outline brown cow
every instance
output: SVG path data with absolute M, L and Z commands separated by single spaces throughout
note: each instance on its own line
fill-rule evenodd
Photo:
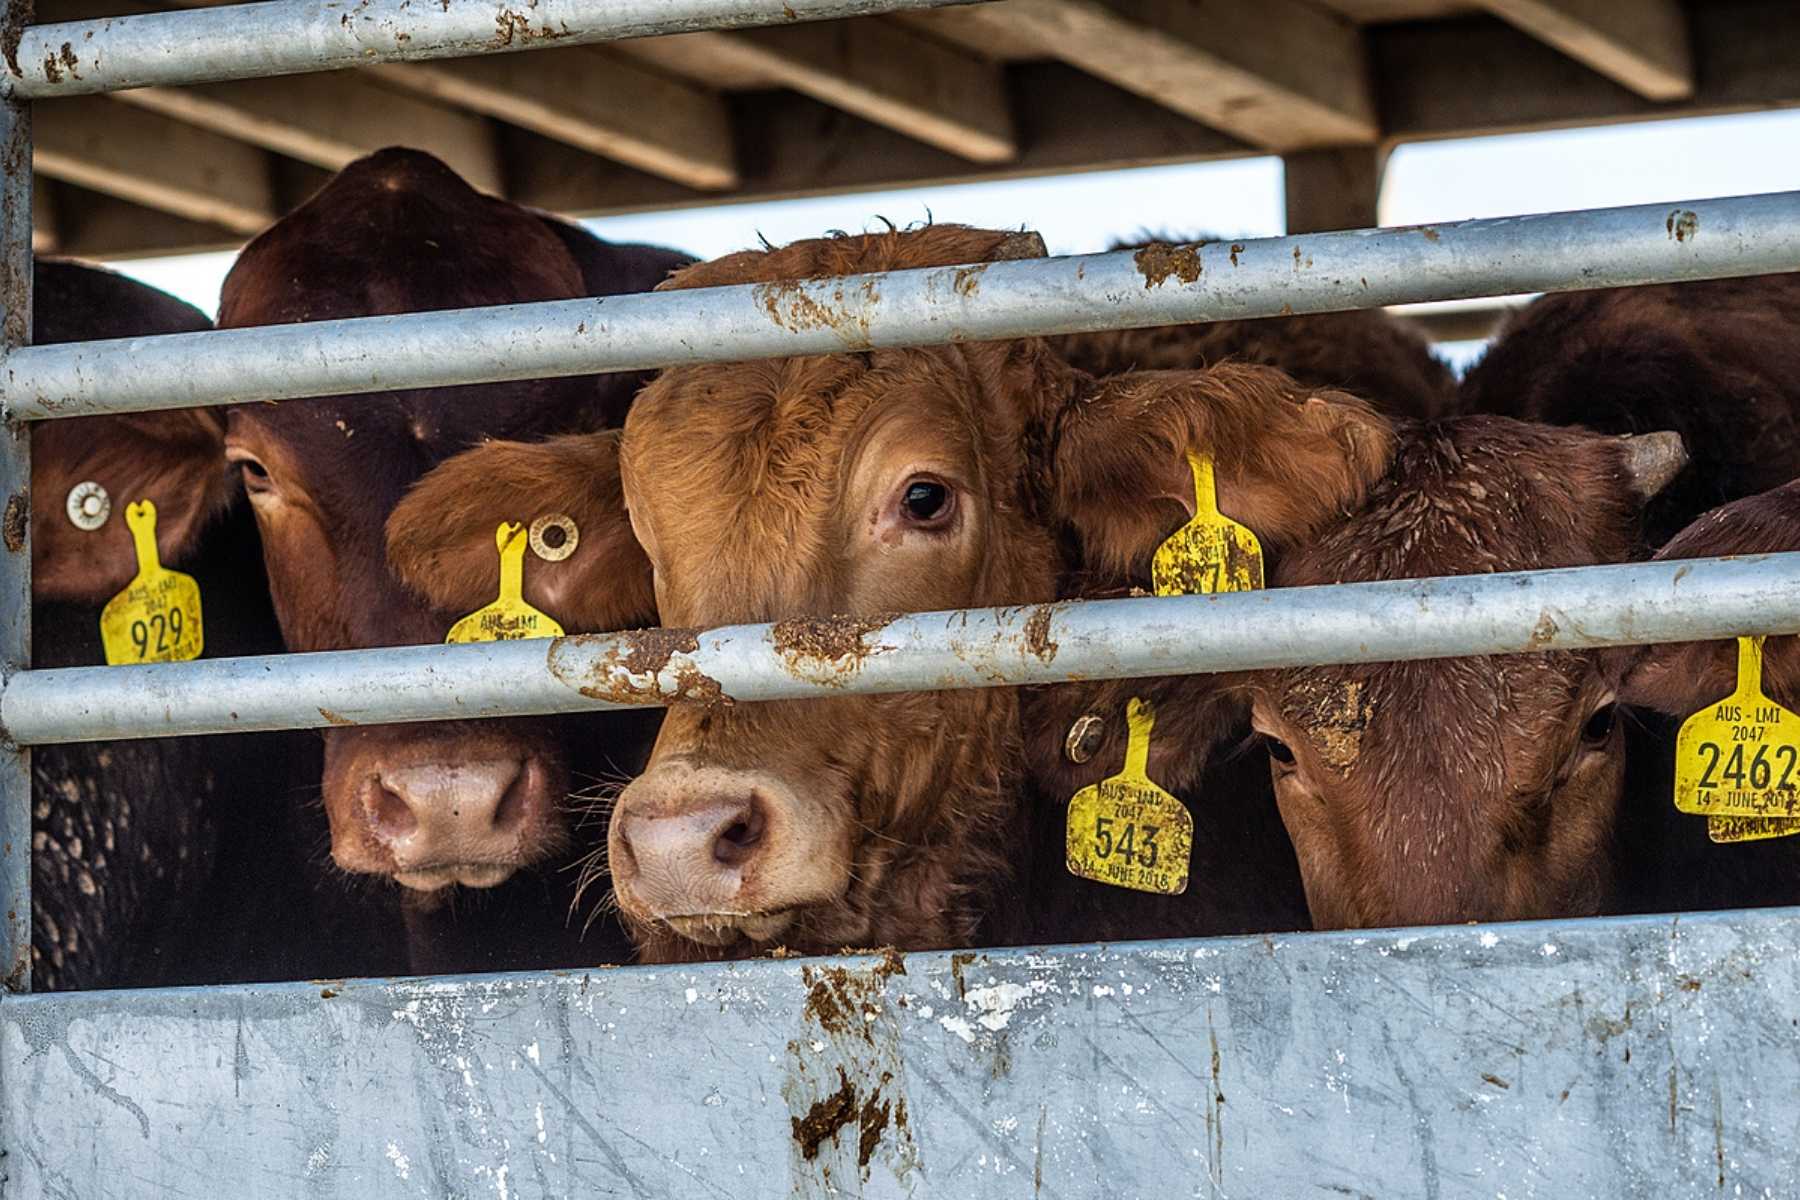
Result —
M 1301 386 L 1272 368 L 1231 364 L 1207 371 L 1133 373 L 1102 382 L 1071 368 L 1036 338 L 1005 342 L 686 367 L 665 371 L 635 402 L 616 458 L 638 551 L 619 538 L 617 560 L 567 573 L 596 599 L 619 595 L 618 581 L 648 558 L 659 617 L 671 627 L 1053 600 L 1064 579 L 1089 571 L 1115 575 L 1139 569 L 1191 506 L 1188 447 L 1215 454 L 1222 502 L 1277 544 L 1298 540 L 1358 498 L 1387 462 L 1388 426 L 1358 400 Z M 619 902 L 649 960 L 742 954 L 779 943 L 816 952 L 879 942 L 911 948 L 965 944 L 1010 858 L 1023 803 L 1016 691 L 987 690 L 671 708 L 647 769 L 622 792 L 610 826 L 610 861 Z M 610 481 L 615 447 L 596 437 L 551 447 L 487 445 L 439 469 L 394 513 L 389 546 L 396 567 L 426 593 L 458 604 L 486 587 L 476 527 L 455 528 L 442 518 L 449 497 L 471 490 L 528 494 L 536 504 L 574 505 L 585 476 Z M 903 232 L 802 241 L 774 251 L 740 253 L 678 273 L 671 286 L 699 287 L 983 261 L 1041 252 L 1034 236 L 941 226 Z M 648 615 L 623 609 L 598 615 L 602 625 Z
M 1800 475 L 1800 294 L 1800 273 L 1767 276 L 1563 294 L 1539 298 L 1508 322 L 1493 347 L 1468 373 L 1457 396 L 1458 412 L 1481 412 L 1615 433 L 1679 431 L 1690 454 L 1690 464 L 1647 509 L 1645 533 L 1653 548 L 1711 508 L 1779 486 Z
M 172 446 L 171 455 L 192 464 L 195 479 L 221 489 L 225 458 L 240 477 L 256 517 L 280 629 L 289 650 L 309 651 L 439 642 L 460 612 L 434 610 L 387 572 L 383 523 L 406 487 L 439 461 L 491 436 L 531 439 L 615 426 L 642 379 L 616 375 L 343 396 L 234 407 L 226 418 L 222 459 L 215 434 Z M 242 327 L 647 290 L 686 258 L 657 248 L 608 245 L 572 226 L 478 193 L 430 155 L 396 148 L 353 162 L 305 204 L 246 246 L 224 283 L 219 324 Z M 572 776 L 564 730 L 557 722 L 450 723 L 326 730 L 323 791 L 334 861 L 345 870 L 399 882 L 411 922 L 449 897 L 451 887 L 490 888 L 529 866 L 550 864 L 568 843 L 564 807 Z M 589 776 L 629 768 L 648 747 L 646 719 L 628 717 L 581 729 Z M 532 872 L 478 904 L 456 904 L 462 925 L 514 897 L 561 912 L 568 888 Z M 508 504 L 483 514 L 490 525 L 545 515 Z M 520 965 L 517 959 L 478 956 L 468 967 Z M 170 506 L 164 530 L 178 531 L 185 510 Z M 194 510 L 204 512 L 212 495 L 196 481 Z
M 1800 903 L 1800 842 L 1793 838 L 1724 844 L 1710 842 L 1704 818 L 1677 812 L 1673 807 L 1672 761 L 1675 731 L 1681 720 L 1731 693 L 1736 680 L 1735 642 L 1721 641 L 1621 648 L 1607 654 L 1608 667 L 1621 701 L 1650 711 L 1633 748 L 1643 759 L 1636 786 L 1629 793 L 1620 827 L 1620 907 L 1626 911 L 1704 910 Z M 1800 480 L 1710 511 L 1667 543 L 1655 557 L 1660 560 L 1800 551 Z M 1800 637 L 1769 637 L 1764 645 L 1763 691 L 1780 704 L 1800 711 Z

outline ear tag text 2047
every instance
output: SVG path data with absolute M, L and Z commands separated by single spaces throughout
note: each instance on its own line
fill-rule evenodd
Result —
M 105 660 L 110 665 L 184 661 L 199 657 L 204 646 L 200 589 L 194 577 L 162 567 L 156 540 L 156 506 L 146 499 L 126 506 L 125 518 L 135 546 L 138 570 L 129 584 L 106 604 L 99 619 Z
M 1763 637 L 1739 637 L 1737 685 L 1731 694 L 1685 720 L 1678 734 L 1675 763 L 1675 805 L 1679 811 L 1709 816 L 1709 836 L 1715 841 L 1744 841 L 1800 833 L 1800 768 L 1800 717 L 1768 698 L 1762 690 Z
M 558 637 L 564 636 L 564 630 L 553 618 L 528 604 L 522 597 L 523 559 L 528 546 L 527 526 L 513 522 L 504 522 L 496 529 L 496 545 L 500 557 L 499 594 L 495 601 L 458 621 L 447 634 L 446 643 L 461 643 Z
M 1168 895 L 1182 894 L 1187 888 L 1193 837 L 1193 818 L 1182 803 L 1147 777 L 1147 764 L 1155 711 L 1147 701 L 1133 697 L 1127 708 L 1128 743 L 1123 771 L 1077 792 L 1068 805 L 1066 832 L 1066 865 L 1072 875 L 1115 886 Z
M 1193 517 L 1160 545 L 1150 564 L 1155 595 L 1206 594 L 1254 590 L 1264 587 L 1263 552 L 1253 531 L 1225 516 L 1218 510 L 1212 457 L 1190 451 L 1188 457 L 1195 486 L 1195 511 Z

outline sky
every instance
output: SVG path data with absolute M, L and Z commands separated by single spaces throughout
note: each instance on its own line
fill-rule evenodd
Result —
M 1277 158 L 1256 158 L 1026 180 L 952 185 L 597 218 L 583 223 L 608 240 L 656 242 L 707 258 L 767 241 L 779 243 L 836 229 L 862 231 L 884 218 L 900 225 L 931 219 L 995 227 L 1027 226 L 1041 233 L 1051 254 L 1084 253 L 1148 232 L 1176 238 L 1201 234 L 1236 237 L 1277 236 L 1285 232 L 1282 171 Z M 1406 224 L 1800 189 L 1800 110 L 1413 144 L 1395 150 L 1385 175 L 1379 211 L 1383 225 Z M 216 313 L 219 285 L 233 257 L 223 253 L 114 263 L 117 268 Z M 1439 349 L 1460 367 L 1479 354 L 1480 343 L 1447 343 Z

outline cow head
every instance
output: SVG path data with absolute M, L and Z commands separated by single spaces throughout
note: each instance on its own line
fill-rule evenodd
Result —
M 1289 669 L 1253 676 L 1253 722 L 1268 744 L 1281 814 L 1297 849 L 1314 923 L 1324 928 L 1594 914 L 1609 893 L 1611 839 L 1625 768 L 1615 689 L 1596 652 L 1550 653 Z M 1635 552 L 1641 508 L 1686 462 L 1675 434 L 1626 438 L 1473 417 L 1406 430 L 1392 468 L 1362 508 L 1282 560 L 1272 582 L 1284 586 L 1563 567 L 1625 560 Z
M 1187 448 L 1206 448 L 1218 458 L 1222 502 L 1278 532 L 1313 523 L 1355 499 L 1386 462 L 1388 427 L 1356 400 L 1307 390 L 1270 368 L 1226 365 L 1210 372 L 1145 372 L 1097 384 L 1031 338 L 1012 341 L 668 369 L 635 402 L 618 449 L 619 474 L 637 546 L 615 566 L 595 565 L 590 587 L 611 590 L 631 563 L 647 560 L 662 624 L 699 626 L 848 614 L 849 623 L 790 621 L 777 631 L 782 653 L 853 670 L 858 627 L 878 631 L 882 613 L 1050 601 L 1071 571 L 1140 568 L 1192 506 Z M 649 959 L 731 954 L 777 943 L 825 951 L 847 944 L 944 945 L 968 937 L 979 907 L 970 895 L 1001 879 L 1020 751 L 1014 690 L 994 689 L 753 704 L 679 705 L 669 711 L 647 769 L 622 792 L 610 825 L 610 860 L 617 896 Z M 941 226 L 903 232 L 829 238 L 732 256 L 679 273 L 677 288 L 762 281 L 779 307 L 780 281 L 1042 253 L 1035 236 Z M 553 485 L 534 504 L 570 505 L 576 478 L 516 467 L 535 448 L 487 446 L 439 469 L 470 481 L 512 471 Z M 409 573 L 435 553 L 418 545 L 394 562 Z M 473 527 L 452 543 L 476 544 Z
M 590 377 L 370 394 L 238 406 L 230 411 L 225 454 L 240 473 L 261 530 L 274 604 L 290 650 L 313 651 L 442 641 L 450 622 L 493 596 L 460 611 L 432 605 L 408 590 L 387 568 L 384 527 L 401 495 L 437 463 L 491 436 L 534 437 L 613 424 L 629 398 L 631 381 Z M 223 285 L 220 325 L 237 327 L 578 297 L 585 292 L 581 267 L 545 218 L 476 192 L 437 160 L 414 151 L 384 151 L 347 167 L 313 199 L 250 243 Z M 493 884 L 557 851 L 564 832 L 559 806 L 567 792 L 566 762 L 543 722 L 452 723 L 326 730 L 323 790 L 335 861 L 348 871 L 386 875 L 417 891 Z M 491 529 L 504 520 L 530 521 L 543 514 L 490 494 L 480 517 Z
M 75 418 L 37 423 L 31 427 L 33 466 L 30 501 L 34 599 L 100 604 L 125 587 L 137 570 L 134 544 L 123 517 L 124 504 L 148 498 L 157 505 L 157 544 L 163 561 L 177 563 L 196 543 L 207 523 L 225 508 L 234 492 L 221 458 L 224 422 L 213 410 L 197 409 Z M 206 330 L 211 325 L 197 309 L 126 277 L 74 262 L 38 259 L 34 273 L 34 341 L 43 344 Z M 66 504 L 72 488 L 90 481 L 103 487 L 115 511 L 94 529 L 79 528 L 68 518 Z

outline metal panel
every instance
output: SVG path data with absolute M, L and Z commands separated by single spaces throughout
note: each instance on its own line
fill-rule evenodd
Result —
M 33 200 L 30 104 L 0 101 L 0 354 L 30 342 L 32 321 L 32 204 Z M 29 665 L 31 629 L 30 434 L 23 423 L 0 426 L 0 680 Z M 9 742 L 0 742 L 0 987 L 27 991 L 30 981 L 30 878 L 31 812 L 29 752 Z M 31 0 L 8 0 L 0 41 L 9 41 L 14 31 L 31 17 Z
M 1800 633 L 1799 553 L 1190 596 L 1087 601 L 859 619 L 801 620 L 698 631 L 675 629 L 539 640 L 243 658 L 145 666 L 34 671 L 14 676 L 0 695 L 0 723 L 22 743 L 545 713 L 664 704 L 680 699 L 747 701 L 1391 660 L 1719 638 L 1742 632 Z
M 31 419 L 650 368 L 678 364 L 1364 308 L 1392 304 L 1800 270 L 1800 191 L 1767 195 L 1401 228 L 1366 230 L 755 285 L 324 322 L 26 349 L 8 357 L 1 377 L 10 413 Z
M 1800 993 L 1800 920 L 1781 912 L 1139 944 L 1119 947 L 744 963 L 466 979 L 13 998 L 0 1003 L 0 1066 L 9 1078 L 0 1130 L 17 1195 L 91 1198 L 222 1194 L 264 1197 L 571 1196 L 1328 1196 L 1687 1197 L 1792 1195 L 1800 1170 L 1792 1102 L 1800 1087 L 1793 998 Z
M 10 75 L 0 76 L 0 93 L 29 98 L 69 96 L 156 85 L 164 86 L 283 75 L 394 62 L 512 52 L 712 29 L 746 28 L 965 4 L 973 0 L 530 0 L 522 5 L 503 0 L 446 0 L 422 5 L 406 0 L 268 0 L 255 3 L 32 26 L 6 55 Z

